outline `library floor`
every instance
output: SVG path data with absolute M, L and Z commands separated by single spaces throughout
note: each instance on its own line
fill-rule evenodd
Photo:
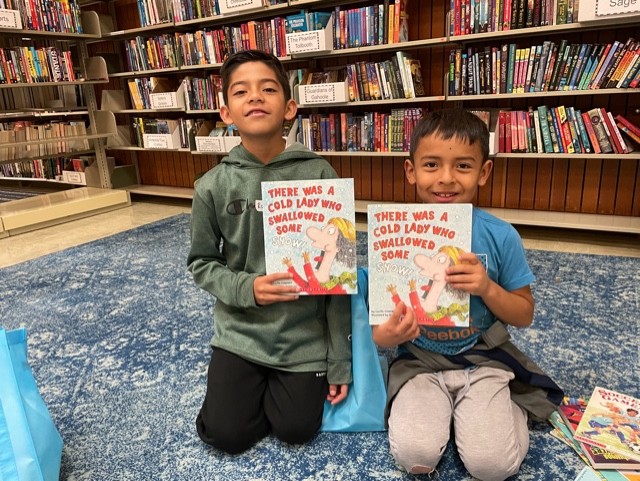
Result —
M 151 222 L 182 213 L 190 213 L 190 201 L 175 199 L 144 197 L 137 198 L 133 197 L 131 206 L 58 225 L 0 239 L 0 267 L 12 265 L 50 253 L 101 238 Z M 623 234 L 521 226 L 516 226 L 522 235 L 525 248 L 569 252 L 640 257 L 640 237 L 636 234 Z M 364 225 L 360 219 L 358 228 L 362 229 Z

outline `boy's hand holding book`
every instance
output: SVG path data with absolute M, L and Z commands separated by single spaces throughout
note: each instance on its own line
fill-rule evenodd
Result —
M 298 300 L 300 289 L 297 285 L 283 285 L 277 284 L 277 281 L 290 280 L 294 277 L 290 272 L 281 272 L 260 276 L 255 279 L 253 288 L 254 296 L 257 305 L 263 306 L 278 302 Z
M 420 333 L 416 319 L 412 310 L 407 308 L 403 302 L 399 302 L 388 320 L 384 323 L 373 326 L 373 338 L 375 343 L 379 346 L 385 348 L 393 347 L 412 340 L 418 337 Z

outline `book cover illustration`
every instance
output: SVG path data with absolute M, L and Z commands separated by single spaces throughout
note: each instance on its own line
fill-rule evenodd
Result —
M 353 179 L 323 179 L 318 180 L 262 182 L 262 196 L 266 273 L 290 272 L 294 276 L 292 281 L 282 281 L 286 284 L 297 284 L 301 289 L 300 295 L 357 294 L 355 210 Z
M 623 469 L 640 470 L 640 462 L 632 460 L 623 455 L 609 451 L 603 448 L 586 444 L 582 442 L 578 442 L 580 448 L 587 459 L 588 464 L 597 469 Z M 581 420 L 589 399 L 565 397 L 562 403 L 557 409 L 570 433 L 573 436 Z
M 419 325 L 438 327 L 469 327 L 469 294 L 452 288 L 444 281 L 445 269 L 459 262 L 460 254 L 471 251 L 472 204 L 369 204 L 368 209 L 368 246 L 370 324 L 383 323 L 388 319 L 397 304 L 402 301 L 413 309 Z
M 633 460 L 640 461 L 640 399 L 621 393 L 601 387 L 596 387 L 593 392 L 574 435 L 576 439 L 584 443 L 621 454 Z

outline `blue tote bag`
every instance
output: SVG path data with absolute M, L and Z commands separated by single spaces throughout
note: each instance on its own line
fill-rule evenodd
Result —
M 0 327 L 0 481 L 57 481 L 59 477 L 62 449 L 62 439 L 49 414 L 47 407 L 41 397 L 27 359 L 26 330 L 20 329 L 8 332 Z
M 355 432 L 384 431 L 384 413 L 386 401 L 386 388 L 383 376 L 381 363 L 386 363 L 386 358 L 378 356 L 378 351 L 372 337 L 367 299 L 368 289 L 368 275 L 366 270 L 358 268 L 357 276 L 358 288 L 358 293 L 351 296 L 352 320 L 352 363 L 353 381 L 349 388 L 348 396 L 345 400 L 333 407 L 327 400 L 325 403 L 321 431 L 330 432 Z

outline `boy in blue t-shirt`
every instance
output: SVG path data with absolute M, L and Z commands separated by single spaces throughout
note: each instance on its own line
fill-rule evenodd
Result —
M 470 324 L 468 328 L 418 326 L 411 307 L 400 302 L 387 322 L 373 327 L 373 340 L 381 347 L 400 346 L 398 359 L 392 364 L 389 375 L 388 420 L 391 453 L 399 464 L 411 474 L 433 473 L 447 446 L 453 422 L 456 445 L 464 465 L 473 476 L 484 481 L 503 480 L 517 472 L 529 448 L 527 411 L 513 400 L 510 385 L 514 377 L 514 371 L 495 361 L 485 363 L 482 350 L 480 360 L 464 358 L 486 347 L 483 334 L 498 321 L 517 327 L 528 327 L 533 321 L 534 305 L 530 284 L 535 279 L 528 265 L 520 236 L 511 225 L 474 207 L 472 223 L 472 253 L 462 253 L 461 262 L 448 268 L 446 280 L 451 287 L 471 293 Z M 419 122 L 412 135 L 410 157 L 404 164 L 408 181 L 416 186 L 418 195 L 424 203 L 474 203 L 479 186 L 487 183 L 492 167 L 492 160 L 488 158 L 488 129 L 477 116 L 461 109 L 449 109 L 429 113 Z M 520 361 L 526 357 L 514 348 L 511 353 Z M 524 366 L 539 370 L 527 359 Z M 542 409 L 551 410 L 554 404 L 550 403 Z

